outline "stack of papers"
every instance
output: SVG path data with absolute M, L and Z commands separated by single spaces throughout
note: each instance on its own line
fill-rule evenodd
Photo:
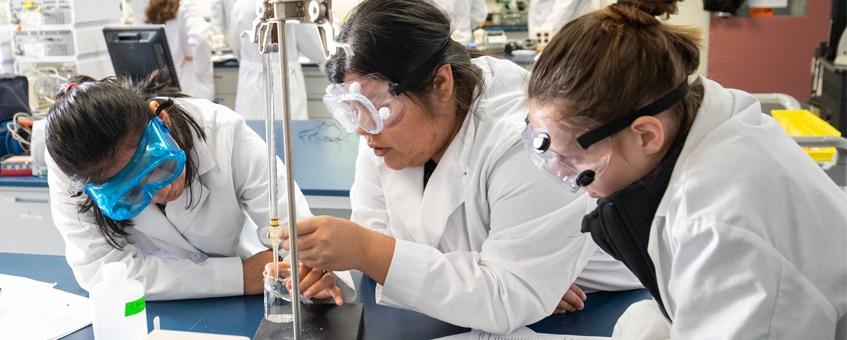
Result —
M 22 277 L 0 274 L 0 339 L 58 339 L 74 332 L 91 324 L 91 309 L 87 298 L 72 294 L 53 288 L 54 284 L 34 280 Z
M 585 336 L 567 335 L 551 334 L 537 333 L 526 327 L 522 327 L 509 334 L 505 335 L 500 335 L 492 334 L 476 330 L 466 333 L 449 336 L 438 339 L 439 340 L 607 340 L 611 338 L 607 337 L 599 337 Z

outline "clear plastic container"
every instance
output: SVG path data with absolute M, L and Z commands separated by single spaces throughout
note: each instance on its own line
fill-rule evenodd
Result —
M 104 265 L 101 271 L 103 278 L 102 282 L 94 286 L 90 293 L 90 299 L 92 304 L 94 337 L 98 340 L 120 339 L 127 340 L 141 340 L 146 336 L 148 331 L 147 327 L 146 306 L 144 296 L 144 287 L 140 282 L 127 278 L 127 269 L 125 264 L 121 262 L 112 262 Z
M 289 283 L 291 274 L 290 269 L 280 269 L 278 277 L 267 271 L 264 272 L 264 295 L 265 319 L 272 322 L 279 323 L 289 323 L 293 321 L 293 316 L 292 312 L 290 291 L 287 286 Z

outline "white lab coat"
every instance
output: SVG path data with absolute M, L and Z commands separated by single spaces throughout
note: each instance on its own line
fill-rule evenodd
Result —
M 230 47 L 233 43 L 229 41 L 230 22 L 232 15 L 231 13 L 235 2 L 235 0 L 212 0 L 210 22 L 215 33 L 223 36 L 226 47 Z M 239 40 L 235 40 L 234 42 L 239 42 Z
M 588 13 L 602 8 L 615 1 L 605 0 L 530 0 L 529 6 L 528 27 L 530 34 L 530 38 L 535 39 L 534 33 L 543 30 L 550 32 L 550 38 L 556 34 L 562 27 L 571 21 Z
M 211 45 L 211 29 L 202 14 L 196 1 L 206 1 L 204 0 L 181 0 L 177 15 L 174 19 L 170 20 L 164 24 L 168 43 L 177 73 L 178 79 L 183 93 L 196 98 L 214 100 L 214 80 Z
M 465 120 L 460 130 L 447 149 L 424 191 L 422 167 L 393 171 L 362 142 L 358 154 L 355 178 L 351 191 L 352 220 L 366 227 L 392 236 L 397 240 L 393 258 L 384 285 L 377 287 L 376 298 L 378 303 L 414 310 L 453 324 L 503 334 L 551 314 L 570 284 L 587 273 L 590 277 L 583 283 L 588 289 L 633 289 L 641 286 L 624 266 L 599 250 L 588 235 L 580 232 L 581 219 L 588 208 L 587 201 L 569 193 L 533 165 L 520 141 L 526 115 L 524 88 L 530 74 L 511 62 L 483 56 L 472 61 L 484 71 L 485 91 Z
M 239 115 L 227 108 L 201 99 L 178 99 L 177 103 L 190 112 L 206 133 L 206 142 L 195 138 L 195 150 L 189 154 L 198 165 L 198 179 L 191 185 L 196 199 L 190 208 L 186 208 L 189 191 L 185 191 L 177 200 L 167 204 L 164 213 L 156 206 L 151 204 L 134 219 L 135 226 L 127 229 L 129 244 L 122 250 L 113 249 L 99 233 L 91 213 L 78 215 L 78 198 L 72 198 L 68 192 L 74 187 L 66 176 L 48 156 L 49 174 L 48 178 L 53 219 L 65 242 L 67 260 L 80 286 L 87 290 L 101 280 L 100 269 L 104 263 L 119 261 L 126 263 L 130 277 L 144 283 L 147 300 L 160 300 L 239 295 L 243 294 L 242 259 L 262 250 L 256 230 L 256 225 L 267 225 L 268 211 L 268 190 L 266 144 L 244 121 Z M 311 216 L 306 200 L 298 188 L 296 197 L 298 216 Z M 279 204 L 284 226 L 286 217 L 287 199 L 282 189 Z M 285 171 L 280 170 L 278 183 L 285 183 Z M 277 157 L 278 169 L 284 169 L 281 160 Z
M 131 0 L 131 3 L 133 15 L 133 25 L 144 25 L 146 22 L 146 16 L 145 12 L 146 8 L 149 3 L 149 0 Z
M 485 0 L 435 0 L 435 3 L 442 7 L 448 14 L 451 21 L 452 31 L 452 38 L 457 41 L 466 44 L 473 41 L 472 31 L 476 28 L 482 26 L 487 16 L 487 8 Z
M 362 0 L 334 0 L 332 4 L 332 8 L 334 23 L 338 27 L 345 22 L 347 18 L 352 11 Z
M 705 96 L 653 221 L 648 250 L 655 266 L 660 294 L 673 323 L 670 327 L 670 337 L 676 339 L 836 339 L 836 325 L 838 321 L 843 332 L 847 324 L 847 197 L 780 127 L 773 119 L 763 113 L 757 100 L 745 92 L 723 88 L 717 83 L 702 78 L 705 88 Z M 645 321 L 633 317 L 634 323 L 626 327 L 639 328 Z M 837 339 L 845 339 L 846 333 L 841 334 Z
M 264 75 L 262 71 L 261 56 L 258 51 L 258 46 L 251 43 L 249 36 L 241 37 L 243 31 L 251 32 L 253 27 L 253 21 L 256 17 L 255 9 L 257 4 L 260 0 L 237 0 L 233 7 L 230 23 L 229 37 L 234 54 L 239 61 L 239 74 L 236 94 L 235 111 L 243 115 L 248 119 L 265 119 L 265 104 Z M 298 60 L 300 48 L 288 50 L 290 85 L 291 119 L 303 120 L 308 119 L 307 97 L 303 70 Z M 274 107 L 278 117 L 282 117 L 282 81 L 277 53 L 272 53 L 271 58 L 271 68 L 273 73 Z M 287 30 L 286 34 L 289 40 L 296 40 L 294 30 Z

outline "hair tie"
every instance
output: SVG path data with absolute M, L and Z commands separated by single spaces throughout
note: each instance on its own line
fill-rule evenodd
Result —
M 66 95 L 71 90 L 77 87 L 78 87 L 79 84 L 74 82 L 70 82 L 65 88 L 63 92 Z
M 165 98 L 167 99 L 163 102 L 158 102 L 160 103 L 156 110 L 154 114 L 158 117 L 164 109 L 165 110 L 171 107 L 174 103 L 173 99 L 169 98 Z

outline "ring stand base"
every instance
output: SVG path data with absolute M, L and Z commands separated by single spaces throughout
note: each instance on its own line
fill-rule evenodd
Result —
M 358 303 L 339 306 L 332 304 L 317 304 L 301 304 L 301 339 L 309 339 L 358 340 L 360 337 L 363 313 L 363 305 Z M 256 340 L 294 339 L 293 332 L 293 323 L 276 323 L 263 319 L 254 338 Z

